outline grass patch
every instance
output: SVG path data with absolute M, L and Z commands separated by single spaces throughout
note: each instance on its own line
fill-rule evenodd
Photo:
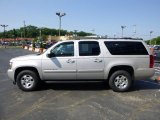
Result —
M 22 46 L 5 46 L 7 47 L 3 46 L 0 46 L 0 48 L 22 48 Z

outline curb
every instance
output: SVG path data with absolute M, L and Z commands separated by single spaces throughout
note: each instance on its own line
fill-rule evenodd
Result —
M 30 51 L 42 53 L 46 51 L 46 49 L 42 49 L 44 50 L 42 52 L 40 48 L 37 48 L 33 49 L 32 47 L 24 46 L 24 48 L 22 48 Z

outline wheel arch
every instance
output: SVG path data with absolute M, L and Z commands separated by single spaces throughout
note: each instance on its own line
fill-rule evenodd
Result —
M 16 81 L 17 77 L 20 72 L 24 70 L 29 70 L 34 71 L 38 76 L 40 80 L 41 78 L 41 77 L 39 73 L 37 68 L 36 67 L 26 66 L 24 67 L 20 67 L 15 70 L 14 78 L 16 83 Z
M 131 76 L 134 81 L 134 68 L 132 66 L 126 65 L 116 65 L 118 66 L 114 66 L 110 69 L 107 79 L 108 81 L 110 77 L 115 71 L 122 70 L 127 71 Z

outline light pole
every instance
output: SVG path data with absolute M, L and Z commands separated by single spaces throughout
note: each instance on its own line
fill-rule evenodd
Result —
M 23 35 L 21 31 L 21 38 L 21 40 L 23 36 L 22 35 Z
M 151 44 L 151 36 L 153 32 L 154 31 L 150 31 L 150 46 Z
M 133 24 L 134 30 L 133 34 L 134 32 L 134 36 L 136 36 L 137 30 L 136 32 L 136 27 L 138 26 L 134 25 Z
M 74 30 L 74 35 L 76 40 L 77 35 L 77 31 L 79 30 Z
M 65 13 L 57 12 L 56 14 L 59 18 L 59 37 L 61 34 L 60 35 L 61 26 L 61 17 L 65 16 L 67 14 Z
M 94 35 L 95 29 L 94 28 L 90 31 L 92 31 L 92 35 Z
M 24 48 L 25 43 L 25 39 L 26 35 L 25 36 L 26 32 L 26 29 L 25 31 L 26 24 L 24 19 L 23 23 L 24 27 L 21 32 L 21 37 L 22 39 L 22 35 L 24 35 L 22 41 L 22 45 Z M 23 33 L 24 34 L 22 34 L 22 33 Z
M 24 40 L 25 38 L 25 26 L 26 28 L 25 20 L 23 21 L 24 25 Z
M 39 30 L 40 38 L 41 40 L 42 33 L 41 35 L 42 31 L 41 28 Z
M 123 37 L 123 30 L 127 27 L 125 26 L 121 26 L 122 32 L 122 39 Z
M 39 28 L 39 40 L 42 45 L 42 28 Z
M 5 38 L 5 28 L 9 26 L 7 25 L 0 25 L 1 26 L 4 28 L 4 40 Z

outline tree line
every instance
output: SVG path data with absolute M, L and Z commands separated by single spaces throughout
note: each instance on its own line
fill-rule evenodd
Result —
M 160 36 L 157 37 L 150 40 L 147 40 L 146 43 L 150 45 L 160 45 Z
M 58 36 L 59 34 L 59 30 L 57 29 L 53 29 L 45 27 L 39 28 L 35 26 L 29 25 L 29 26 L 18 28 L 20 29 L 14 29 L 7 31 L 6 30 L 4 34 L 4 32 L 0 32 L 0 38 L 4 38 L 2 37 L 9 38 L 25 37 L 28 38 L 36 38 L 40 36 L 40 33 L 42 37 L 45 38 L 46 38 L 46 36 L 50 35 L 54 36 Z M 61 36 L 69 35 L 84 36 L 88 36 L 93 34 L 91 33 L 89 33 L 82 31 L 77 32 L 76 30 L 74 31 L 61 30 Z M 40 32 L 41 30 L 41 34 Z

